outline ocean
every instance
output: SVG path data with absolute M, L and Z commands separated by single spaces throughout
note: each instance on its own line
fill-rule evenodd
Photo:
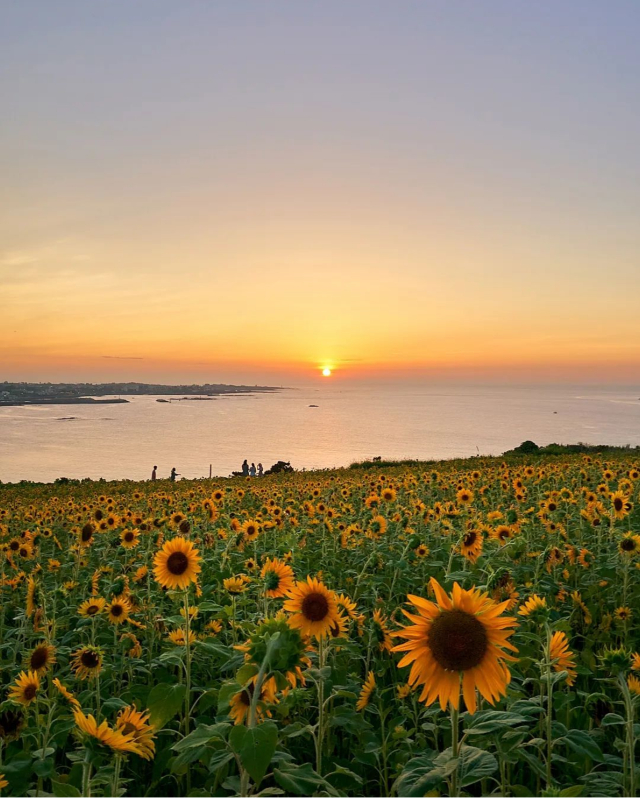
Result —
M 529 438 L 540 445 L 551 443 L 640 444 L 640 387 L 531 387 L 443 386 L 407 384 L 346 385 L 328 381 L 319 386 L 289 389 L 277 393 L 221 397 L 211 401 L 157 402 L 154 396 L 130 397 L 129 404 L 10 407 L 0 408 L 0 481 L 7 482 L 26 480 L 49 482 L 59 477 L 147 480 L 156 464 L 159 477 L 167 477 L 173 466 L 183 478 L 198 478 L 210 475 L 229 476 L 245 459 L 268 468 L 278 460 L 290 461 L 297 470 L 338 467 L 371 457 L 433 459 L 500 454 Z

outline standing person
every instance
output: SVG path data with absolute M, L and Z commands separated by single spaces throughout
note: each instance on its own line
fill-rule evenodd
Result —
M 251 477 L 255 477 L 256 475 L 256 467 L 254 463 L 252 463 L 250 468 L 249 470 L 249 474 Z
M 262 463 L 258 463 L 257 470 L 257 474 L 259 477 L 263 476 L 263 467 Z
M 158 466 L 154 465 L 151 476 L 151 481 L 156 481 L 157 479 L 157 467 Z
M 242 472 L 243 476 L 249 476 L 249 466 L 247 460 L 245 459 L 242 464 Z
M 176 477 L 180 475 L 181 474 L 178 474 L 175 467 L 173 467 L 171 471 L 170 477 L 170 481 L 174 482 L 176 481 Z

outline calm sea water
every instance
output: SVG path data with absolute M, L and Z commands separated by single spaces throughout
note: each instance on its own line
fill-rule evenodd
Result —
M 501 453 L 529 438 L 539 444 L 580 442 L 640 445 L 640 388 L 508 387 L 448 387 L 393 385 L 345 387 L 334 383 L 317 388 L 293 389 L 274 394 L 225 397 L 210 401 L 157 402 L 155 397 L 133 397 L 128 405 L 19 407 L 0 408 L 0 481 L 11 482 L 22 480 L 51 481 L 60 476 L 73 478 L 148 479 L 153 465 L 158 465 L 159 476 L 166 477 L 173 466 L 186 478 L 207 477 L 211 464 L 213 474 L 225 476 L 240 468 L 244 457 L 267 468 L 281 458 L 299 469 L 335 467 L 370 457 L 426 459 Z

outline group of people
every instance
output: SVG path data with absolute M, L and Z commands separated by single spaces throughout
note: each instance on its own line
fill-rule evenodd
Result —
M 170 481 L 175 482 L 177 476 L 181 476 L 177 472 L 176 467 L 172 467 L 170 475 Z M 158 466 L 154 465 L 151 476 L 151 481 L 156 481 L 158 477 L 157 476 L 157 470 Z
M 242 472 L 243 476 L 248 476 L 252 477 L 259 476 L 263 476 L 264 472 L 262 464 L 258 463 L 257 468 L 254 462 L 250 467 L 246 458 L 242 464 Z

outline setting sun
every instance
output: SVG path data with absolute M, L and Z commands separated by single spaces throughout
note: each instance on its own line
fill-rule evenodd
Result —
M 325 377 L 327 377 L 331 376 L 332 373 L 330 368 L 326 367 L 322 369 L 322 375 Z

